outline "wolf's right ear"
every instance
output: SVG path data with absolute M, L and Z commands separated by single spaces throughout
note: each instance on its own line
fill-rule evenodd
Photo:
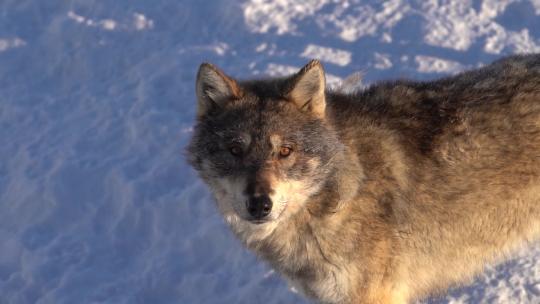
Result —
M 242 95 L 242 92 L 239 86 L 235 80 L 228 76 L 219 69 L 213 65 L 208 63 L 204 63 L 200 65 L 197 75 L 196 86 L 196 92 L 198 101 L 197 116 L 199 118 L 203 116 L 210 110 L 215 107 L 222 107 L 227 102 L 235 99 L 239 99 Z
M 324 70 L 321 64 L 318 60 L 312 60 L 290 79 L 289 89 L 286 97 L 292 102 L 301 110 L 320 118 L 324 118 L 326 105 L 325 94 L 325 75 Z

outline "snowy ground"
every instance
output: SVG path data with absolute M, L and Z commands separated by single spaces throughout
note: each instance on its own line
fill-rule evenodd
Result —
M 510 53 L 540 51 L 540 0 L 434 1 L 285 0 L 209 1 L 185 0 L 75 0 L 69 1 L 1 0 L 0 11 L 0 303 L 306 303 L 290 290 L 280 278 L 240 246 L 221 220 L 206 189 L 185 162 L 182 150 L 190 136 L 194 113 L 194 74 L 201 61 L 212 61 L 234 76 L 277 75 L 294 71 L 315 56 L 323 60 L 331 83 L 357 71 L 365 73 L 364 84 L 388 78 L 430 79 L 480 65 Z M 540 248 L 530 248 L 508 263 L 489 270 L 474 283 L 426 303 L 540 303 Z

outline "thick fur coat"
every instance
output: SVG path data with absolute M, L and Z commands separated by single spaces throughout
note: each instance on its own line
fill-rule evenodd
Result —
M 445 290 L 450 286 L 468 281 L 487 264 L 499 261 L 517 247 L 536 239 L 540 233 L 540 55 L 524 55 L 505 58 L 485 67 L 431 82 L 399 81 L 382 82 L 351 94 L 326 90 L 323 69 L 319 62 L 312 61 L 296 74 L 286 78 L 246 81 L 236 81 L 208 63 L 201 65 L 197 79 L 198 115 L 193 138 L 188 148 L 190 162 L 215 195 L 218 207 L 233 230 L 246 246 L 270 264 L 308 297 L 320 303 L 365 304 L 407 303 Z

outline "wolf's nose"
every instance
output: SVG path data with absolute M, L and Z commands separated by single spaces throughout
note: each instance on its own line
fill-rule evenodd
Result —
M 249 199 L 247 208 L 250 215 L 255 219 L 261 219 L 269 215 L 271 211 L 272 207 L 272 202 L 268 195 L 261 195 L 263 196 L 253 197 Z

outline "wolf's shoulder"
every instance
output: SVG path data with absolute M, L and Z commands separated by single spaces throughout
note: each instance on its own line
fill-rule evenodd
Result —
M 430 81 L 419 81 L 404 79 L 378 82 L 360 91 L 347 94 L 330 94 L 328 103 L 332 110 L 337 127 L 345 130 L 352 128 L 356 130 L 372 125 L 384 126 L 407 140 L 408 145 L 425 155 L 433 150 L 440 135 L 447 133 L 462 122 L 475 117 L 481 117 L 488 112 L 496 118 L 514 108 L 533 109 L 540 95 L 540 55 L 519 55 L 505 58 L 483 67 L 463 72 L 452 76 Z
M 453 107 L 466 106 L 474 104 L 480 104 L 498 99 L 503 99 L 521 91 L 540 91 L 540 54 L 530 54 L 528 55 L 515 55 L 503 58 L 485 66 L 465 71 L 454 75 L 427 81 L 421 81 L 406 79 L 386 80 L 375 83 L 369 86 L 351 93 L 329 92 L 329 99 L 334 100 L 337 104 L 353 106 L 363 108 L 388 110 L 388 107 L 418 107 L 422 108 L 427 104 Z

